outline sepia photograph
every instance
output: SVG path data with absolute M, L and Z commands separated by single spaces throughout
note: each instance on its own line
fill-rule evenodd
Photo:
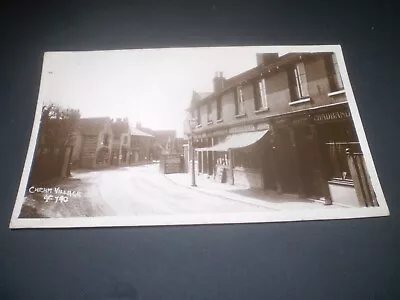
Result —
M 389 212 L 374 164 L 357 106 L 363 100 L 354 96 L 341 47 L 337 45 L 315 46 L 266 46 L 171 48 L 94 51 L 48 52 L 44 54 L 38 99 L 31 137 L 20 184 L 15 203 L 9 228 L 94 227 L 258 223 L 359 218 L 388 216 Z

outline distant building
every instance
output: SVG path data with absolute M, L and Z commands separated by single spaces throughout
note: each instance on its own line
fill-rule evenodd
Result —
M 111 165 L 117 166 L 121 166 L 128 165 L 131 152 L 130 145 L 130 128 L 128 119 L 117 119 L 113 121 L 111 126 L 113 134 L 112 146 L 111 161 Z
M 76 168 L 94 168 L 98 167 L 109 166 L 110 164 L 113 137 L 112 124 L 112 120 L 107 117 L 102 118 L 83 118 L 79 120 L 78 128 L 75 133 L 75 141 L 72 156 L 72 165 Z
M 185 129 L 186 137 L 193 137 L 196 143 L 197 151 L 196 160 L 197 172 L 216 177 L 224 169 L 226 182 L 247 187 L 274 190 L 280 193 L 298 194 L 299 196 L 352 207 L 357 206 L 374 206 L 376 199 L 364 162 L 363 156 L 352 118 L 337 61 L 334 53 L 290 53 L 283 56 L 276 54 L 260 54 L 256 56 L 257 66 L 229 79 L 224 78 L 222 73 L 218 72 L 213 80 L 214 90 L 210 93 L 193 93 L 187 119 L 192 118 L 197 120 L 197 125 L 192 131 L 186 122 Z
M 135 127 L 131 127 L 130 132 L 130 147 L 131 149 L 130 164 L 132 164 L 149 161 L 153 161 L 153 150 L 154 140 L 155 140 L 154 136 Z
M 173 151 L 173 143 L 175 143 L 176 135 L 176 131 L 172 130 L 153 130 L 148 128 L 142 127 L 140 123 L 136 123 L 136 128 L 143 132 L 145 132 L 153 136 L 154 138 L 154 142 L 152 148 L 152 155 L 154 160 L 160 160 L 162 154 L 166 154 L 169 152 Z

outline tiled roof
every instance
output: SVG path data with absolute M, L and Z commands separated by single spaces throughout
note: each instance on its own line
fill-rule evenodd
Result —
M 110 118 L 106 117 L 100 117 L 96 118 L 81 118 L 79 121 L 78 129 L 81 133 L 83 135 L 95 135 L 99 133 L 103 129 L 106 124 L 106 123 L 110 121 Z
M 139 136 L 154 137 L 154 136 L 139 129 L 135 127 L 131 127 L 131 135 L 135 136 Z

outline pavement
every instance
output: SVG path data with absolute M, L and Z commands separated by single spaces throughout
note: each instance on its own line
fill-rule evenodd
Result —
M 331 209 L 338 207 L 334 205 L 327 206 L 320 202 L 309 199 L 303 199 L 296 195 L 286 194 L 279 194 L 273 191 L 269 191 L 262 189 L 251 189 L 227 183 L 219 183 L 211 176 L 202 174 L 196 175 L 196 187 L 191 187 L 192 173 L 176 173 L 174 174 L 165 174 L 166 177 L 177 186 L 183 186 L 189 189 L 194 190 L 209 195 L 215 195 L 234 201 L 252 204 L 268 208 L 275 211 L 288 210 L 317 209 L 315 208 Z

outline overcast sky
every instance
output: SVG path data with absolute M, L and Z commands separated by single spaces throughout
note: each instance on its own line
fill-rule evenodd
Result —
M 212 82 L 215 72 L 221 71 L 227 79 L 256 66 L 256 53 L 272 51 L 264 47 L 231 48 L 190 48 L 102 51 L 78 52 L 52 52 L 46 54 L 43 67 L 40 96 L 45 103 L 51 102 L 59 104 L 64 107 L 79 109 L 82 117 L 128 117 L 132 124 L 139 122 L 144 126 L 154 129 L 175 129 L 180 137 L 183 132 L 184 111 L 189 105 L 193 90 L 200 92 L 212 92 Z

